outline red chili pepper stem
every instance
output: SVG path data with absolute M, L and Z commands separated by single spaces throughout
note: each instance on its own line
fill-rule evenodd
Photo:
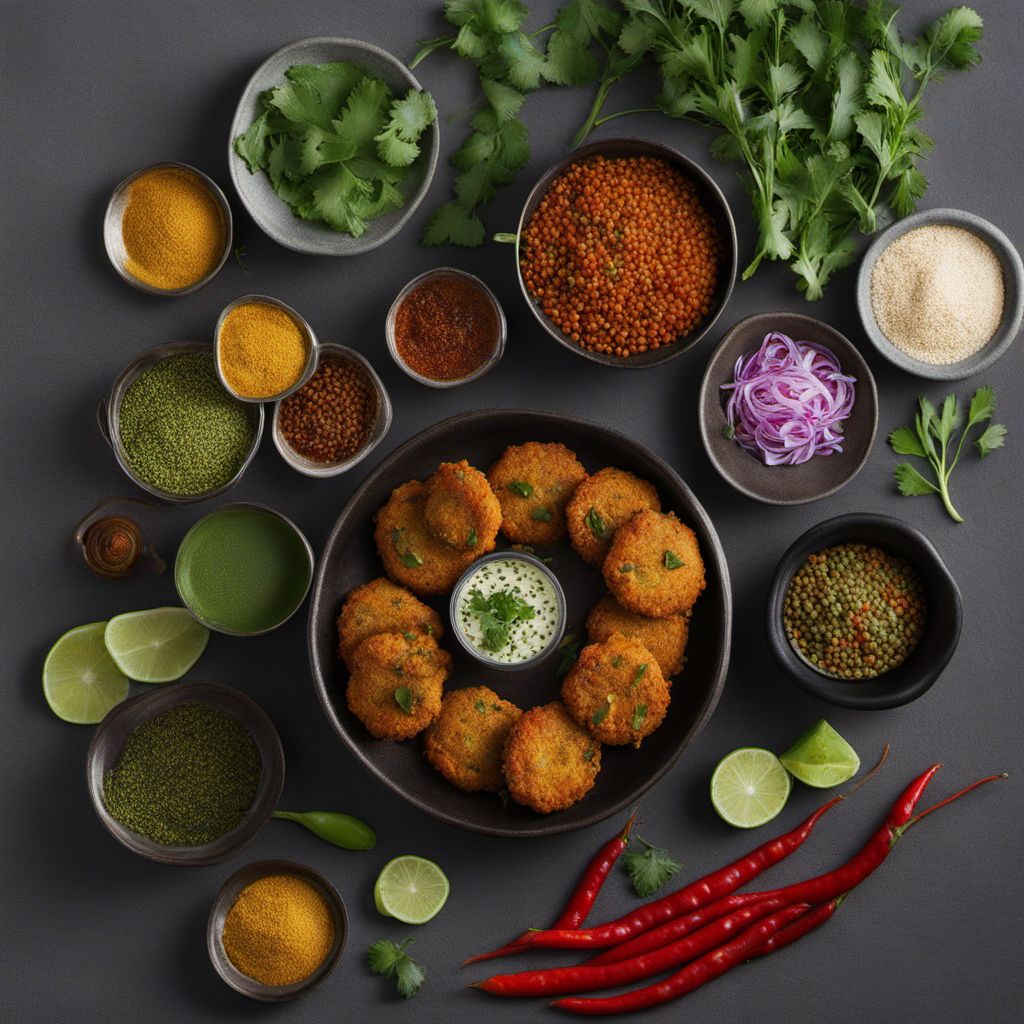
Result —
M 897 834 L 894 838 L 893 843 L 908 829 L 919 822 L 925 817 L 935 811 L 949 804 L 977 788 L 987 783 L 1008 778 L 1009 774 L 1004 772 L 979 779 L 950 796 L 945 798 L 913 817 L 903 826 L 895 830 Z

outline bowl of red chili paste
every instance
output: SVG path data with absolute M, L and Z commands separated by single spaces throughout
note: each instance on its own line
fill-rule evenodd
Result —
M 507 329 L 504 313 L 492 291 L 478 277 L 452 267 L 440 267 L 415 277 L 401 290 L 390 308 L 386 322 L 386 337 L 389 350 L 397 365 L 419 383 L 433 387 L 451 387 L 471 382 L 486 374 L 500 359 L 504 351 Z

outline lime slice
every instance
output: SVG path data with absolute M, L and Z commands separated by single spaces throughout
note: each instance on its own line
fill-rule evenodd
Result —
M 392 917 L 408 924 L 422 924 L 432 919 L 443 907 L 448 897 L 450 889 L 448 879 L 438 865 L 433 861 L 413 855 L 405 855 L 393 859 L 386 864 L 377 878 L 374 889 L 375 906 L 382 915 Z
M 110 620 L 106 627 L 105 638 L 106 647 L 118 668 L 131 679 L 146 683 L 163 683 L 178 680 L 193 666 L 205 649 L 209 638 L 209 631 L 195 620 L 186 609 L 179 607 L 165 607 L 119 615 Z
M 711 799 L 716 812 L 728 823 L 739 828 L 752 828 L 762 825 L 776 817 L 787 801 L 792 785 L 791 778 L 775 754 L 765 749 L 747 747 L 735 750 L 720 761 L 711 778 Z
M 807 731 L 779 758 L 785 767 L 796 779 L 812 787 L 827 788 L 841 784 L 855 775 L 860 768 L 860 759 L 849 743 L 825 720 L 821 720 Z
M 42 671 L 43 693 L 52 711 L 63 720 L 77 724 L 94 724 L 100 722 L 110 709 L 126 698 L 129 688 L 129 679 L 118 670 L 104 644 L 105 621 L 74 628 L 60 637 L 47 654 Z

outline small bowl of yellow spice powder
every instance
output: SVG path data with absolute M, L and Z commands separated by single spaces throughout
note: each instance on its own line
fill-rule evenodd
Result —
M 215 328 L 215 342 L 217 373 L 224 387 L 235 397 L 246 402 L 272 402 L 285 398 L 304 385 L 316 371 L 319 345 L 312 328 L 298 312 L 279 300 L 263 295 L 247 295 L 233 301 L 221 313 Z
M 138 289 L 151 294 L 171 297 L 190 294 L 209 282 L 222 267 L 232 248 L 232 214 L 224 193 L 208 176 L 186 163 L 166 162 L 144 168 L 127 177 L 116 186 L 107 207 L 103 230 L 105 247 L 111 263 L 123 279 Z
M 347 916 L 343 901 L 333 886 L 319 873 L 298 863 L 281 860 L 263 860 L 243 866 L 224 883 L 213 904 L 207 927 L 207 947 L 214 969 L 231 988 L 257 1001 L 272 1002 L 287 1001 L 317 986 L 332 972 L 342 954 L 347 934 Z

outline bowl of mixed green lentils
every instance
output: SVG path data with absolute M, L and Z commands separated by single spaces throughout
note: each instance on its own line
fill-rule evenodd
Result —
M 799 537 L 780 559 L 769 590 L 766 621 L 769 644 L 778 663 L 803 690 L 832 704 L 859 709 L 884 709 L 902 705 L 920 697 L 934 684 L 954 654 L 961 630 L 962 610 L 959 588 L 933 545 L 920 531 L 899 519 L 873 514 L 848 514 L 822 522 Z
M 180 340 L 160 345 L 143 352 L 118 376 L 108 397 L 99 404 L 98 413 L 99 426 L 124 473 L 146 492 L 168 502 L 181 504 L 212 498 L 225 492 L 241 478 L 258 449 L 264 425 L 263 405 L 241 402 L 227 392 L 218 379 L 212 345 Z

